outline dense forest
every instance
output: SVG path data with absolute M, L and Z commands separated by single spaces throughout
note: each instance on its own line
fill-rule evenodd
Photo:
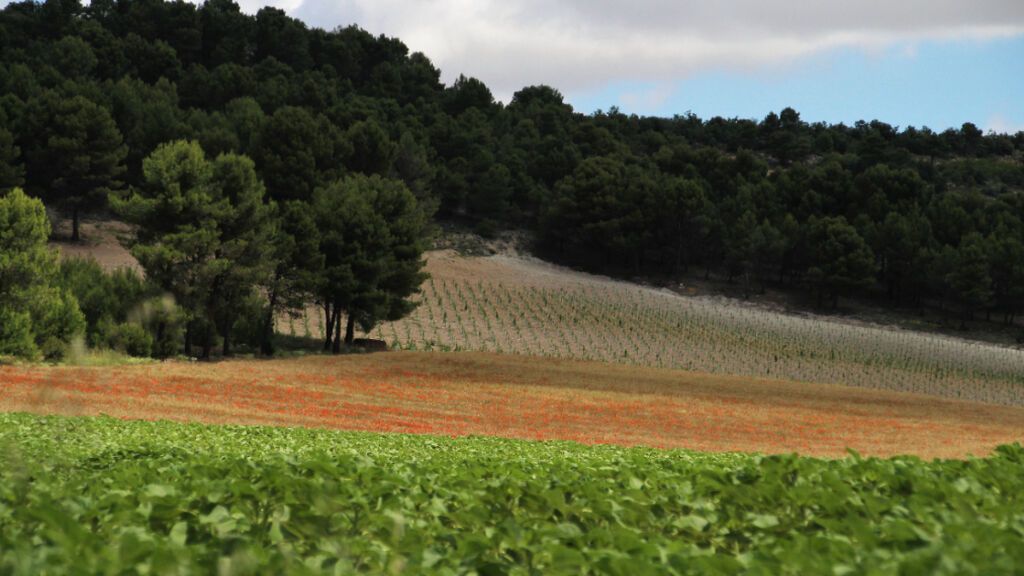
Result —
M 219 346 L 229 355 L 234 337 L 272 353 L 273 317 L 316 301 L 323 309 L 330 348 L 353 340 L 354 328 L 405 315 L 422 276 L 421 257 L 431 219 L 457 221 L 487 235 L 509 228 L 534 230 L 539 252 L 556 261 L 603 273 L 663 278 L 688 272 L 721 275 L 751 293 L 770 284 L 805 291 L 820 306 L 835 306 L 843 294 L 870 293 L 897 307 L 939 306 L 960 322 L 984 312 L 1010 324 L 1024 305 L 1024 135 L 985 134 L 970 122 L 942 132 L 870 121 L 848 125 L 804 122 L 790 107 L 759 120 L 681 115 L 670 118 L 640 117 L 613 110 L 577 113 L 554 87 L 527 86 L 502 105 L 481 81 L 461 76 L 447 87 L 429 59 L 396 39 L 373 35 L 355 26 L 328 31 L 310 27 L 271 7 L 247 16 L 231 0 L 209 0 L 200 5 L 159 0 L 49 0 L 8 4 L 0 13 L 0 194 L 7 192 L 0 205 L 0 273 L 0 354 L 57 355 L 68 333 L 84 325 L 90 341 L 159 356 Z M 146 273 L 146 282 L 126 272 L 109 276 L 88 263 L 58 264 L 27 244 L 49 231 L 39 200 L 68 214 L 77 241 L 81 214 L 108 210 L 137 227 L 132 249 Z M 55 304 L 28 311 L 36 284 Z M 140 303 L 148 303 L 145 324 L 129 318 Z

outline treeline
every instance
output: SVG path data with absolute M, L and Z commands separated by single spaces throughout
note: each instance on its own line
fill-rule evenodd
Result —
M 835 305 L 843 293 L 872 292 L 896 306 L 939 305 L 965 320 L 980 311 L 1000 313 L 1008 323 L 1024 306 L 1024 135 L 985 134 L 972 124 L 940 132 L 871 121 L 848 126 L 805 122 L 790 108 L 760 120 L 637 117 L 617 111 L 578 114 L 550 86 L 525 87 L 503 106 L 479 80 L 463 77 L 446 87 L 429 59 L 392 38 L 376 37 L 354 26 L 327 31 L 309 27 L 272 7 L 247 16 L 230 0 L 210 0 L 200 5 L 152 0 L 51 1 L 11 3 L 0 14 L 0 188 L 20 187 L 71 214 L 76 237 L 79 213 L 108 206 L 140 226 L 136 252 L 151 278 L 189 304 L 188 342 L 230 341 L 231 315 L 239 309 L 228 280 L 214 295 L 195 287 L 173 262 L 187 255 L 158 253 L 167 236 L 193 247 L 186 235 L 205 240 L 204 226 L 224 216 L 213 245 L 244 254 L 250 243 L 259 254 L 269 246 L 293 255 L 333 259 L 339 275 L 316 273 L 308 283 L 300 262 L 258 270 L 257 293 L 268 309 L 291 304 L 290 291 L 321 293 L 326 323 L 338 337 L 364 319 L 398 315 L 404 305 L 383 303 L 372 313 L 347 314 L 350 296 L 327 296 L 326 287 L 380 274 L 381 265 L 349 264 L 352 255 L 333 252 L 347 237 L 343 228 L 325 228 L 349 215 L 351 201 L 377 226 L 390 222 L 380 190 L 406 188 L 415 199 L 417 213 L 469 223 L 485 235 L 510 226 L 535 230 L 541 251 L 559 261 L 607 273 L 664 277 L 695 269 L 724 276 L 753 292 L 770 283 L 804 290 L 822 305 Z M 230 198 L 228 214 L 180 198 L 152 201 L 166 190 L 192 184 L 158 168 L 168 157 L 203 158 L 212 179 L 204 186 Z M 243 176 L 262 183 L 264 202 L 231 196 Z M 294 244 L 245 223 L 267 220 L 271 230 L 287 230 Z

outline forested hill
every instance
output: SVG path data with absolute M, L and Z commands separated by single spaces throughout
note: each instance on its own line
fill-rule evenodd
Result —
M 941 302 L 965 317 L 982 310 L 997 311 L 1009 320 L 1024 304 L 1024 135 L 983 134 L 973 123 L 941 132 L 870 121 L 850 126 L 806 123 L 789 107 L 762 120 L 636 117 L 613 110 L 585 115 L 573 110 L 554 87 L 536 86 L 521 89 L 506 106 L 497 102 L 485 84 L 463 76 L 447 87 L 426 55 L 411 52 L 399 39 L 374 36 L 356 26 L 329 31 L 309 27 L 272 7 L 247 16 L 232 1 L 93 0 L 87 7 L 75 0 L 10 3 L 0 16 L 0 188 L 19 187 L 72 214 L 104 208 L 109 193 L 144 187 L 143 160 L 162 144 L 181 139 L 196 141 L 209 159 L 229 152 L 251 158 L 270 198 L 282 205 L 312 205 L 314 191 L 355 172 L 401 181 L 439 219 L 457 218 L 487 233 L 506 227 L 533 228 L 545 254 L 559 261 L 604 272 L 662 276 L 694 267 L 708 267 L 755 290 L 765 282 L 784 283 L 816 295 L 824 306 L 847 292 L 870 289 L 901 305 Z

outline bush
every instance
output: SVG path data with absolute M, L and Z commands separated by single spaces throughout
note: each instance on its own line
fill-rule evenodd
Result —
M 115 318 L 118 306 L 117 299 L 111 289 L 109 279 L 98 263 L 91 259 L 74 258 L 63 261 L 60 266 L 60 283 L 63 288 L 74 294 L 85 317 L 87 328 L 88 343 L 93 346 L 98 345 L 95 338 L 98 325 L 103 318 Z
M 171 357 L 178 353 L 183 330 L 183 320 L 173 300 L 168 297 L 154 296 L 155 288 L 131 268 L 120 268 L 108 273 L 93 259 L 70 259 L 61 264 L 61 285 L 79 299 L 87 324 L 88 343 L 94 347 L 116 350 L 137 357 L 153 356 L 160 358 Z
M 481 237 L 488 240 L 491 240 L 497 237 L 498 229 L 498 225 L 494 220 L 488 219 L 482 219 L 474 227 L 474 232 Z
M 236 320 L 232 330 L 233 346 L 247 348 L 253 350 L 258 350 L 263 336 L 263 326 L 267 311 L 266 299 L 254 294 L 245 299 L 236 311 Z
M 54 361 L 58 361 L 62 360 L 67 356 L 68 344 L 55 337 L 47 337 L 39 346 L 40 352 L 45 360 Z
M 79 337 L 85 333 L 86 325 L 85 318 L 78 305 L 77 300 L 73 294 L 55 289 L 51 289 L 45 296 L 41 294 L 35 302 L 34 327 L 36 338 L 44 357 L 49 360 L 59 360 L 63 358 L 66 347 L 74 338 Z
M 18 312 L 0 307 L 0 356 L 11 356 L 31 360 L 37 359 L 40 354 L 39 350 L 35 343 L 32 331 L 32 323 L 30 315 L 26 312 Z
M 180 308 L 176 306 L 172 297 L 168 296 L 151 298 L 144 302 L 137 315 L 132 315 L 141 318 L 143 323 L 153 336 L 152 353 L 153 358 L 167 358 L 175 356 L 181 351 L 181 345 L 184 332 L 186 319 Z
M 87 327 L 88 343 L 93 346 L 104 346 L 99 332 L 100 323 L 108 322 L 121 323 L 127 320 L 130 314 L 141 305 L 147 294 L 152 291 L 138 273 L 128 268 L 121 268 L 108 273 L 93 259 L 74 258 L 62 262 L 60 268 L 60 285 L 76 297 L 85 316 Z
M 108 318 L 104 318 L 99 325 L 97 335 L 99 346 L 122 352 L 130 356 L 139 357 L 148 357 L 152 355 L 154 339 L 144 326 L 131 322 L 115 323 Z
M 153 323 L 156 327 L 153 354 L 154 358 L 166 358 L 176 356 L 182 348 L 182 340 L 185 328 L 185 322 L 183 317 L 178 311 L 163 312 Z
M 17 187 L 0 198 L 0 353 L 33 360 L 42 356 L 53 359 L 61 358 L 69 342 L 84 331 L 85 319 L 73 294 L 58 287 L 58 258 L 56 252 L 47 245 L 50 225 L 42 202 L 27 196 Z

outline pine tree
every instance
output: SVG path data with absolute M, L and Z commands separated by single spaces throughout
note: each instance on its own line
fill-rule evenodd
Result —
M 22 185 L 24 180 L 24 168 L 20 161 L 21 149 L 15 145 L 13 133 L 7 128 L 7 119 L 2 109 L 0 109 L 0 192 Z
M 121 135 L 106 109 L 81 96 L 63 98 L 52 92 L 48 92 L 30 105 L 33 128 L 39 134 L 33 136 L 33 147 L 27 151 L 29 184 L 38 190 L 44 198 L 48 198 L 72 214 L 72 240 L 76 241 L 80 239 L 79 226 L 81 213 L 103 207 L 110 192 L 118 190 L 122 184 L 120 179 L 125 171 L 124 161 L 127 151 L 123 144 Z
M 838 307 L 838 298 L 841 293 L 869 287 L 873 282 L 876 268 L 874 254 L 855 228 L 842 217 L 832 217 L 820 219 L 813 219 L 808 223 L 809 231 L 808 246 L 810 253 L 811 265 L 807 273 L 808 280 L 816 287 L 820 307 L 822 297 L 826 295 L 830 298 L 833 308 Z
M 188 316 L 189 322 L 185 338 L 185 353 L 190 355 L 193 341 L 202 345 L 202 357 L 209 358 L 216 334 L 221 336 L 225 355 L 230 354 L 230 335 L 241 304 L 259 286 L 265 286 L 276 262 L 271 258 L 274 233 L 273 207 L 264 202 L 265 190 L 255 171 L 253 162 L 246 157 L 228 154 L 209 162 L 198 143 L 190 141 L 177 141 L 160 146 L 143 163 L 144 186 L 124 196 L 112 196 L 112 205 L 126 220 L 140 226 L 132 251 L 150 279 L 172 294 Z
M 967 320 L 972 318 L 976 311 L 990 304 L 993 295 L 992 282 L 984 238 L 979 233 L 971 233 L 963 238 L 952 262 L 952 269 L 946 276 L 946 281 L 954 296 L 961 306 L 961 328 L 965 328 Z
M 313 205 L 321 235 L 321 250 L 325 259 L 320 299 L 328 311 L 328 336 L 324 345 L 333 344 L 333 351 L 339 351 L 341 343 L 341 313 L 347 314 L 344 342 L 351 345 L 356 324 L 367 332 L 380 320 L 396 320 L 411 312 L 414 306 L 407 298 L 417 292 L 427 276 L 422 272 L 425 244 L 426 218 L 412 195 L 402 182 L 374 176 L 353 175 L 316 192 Z

